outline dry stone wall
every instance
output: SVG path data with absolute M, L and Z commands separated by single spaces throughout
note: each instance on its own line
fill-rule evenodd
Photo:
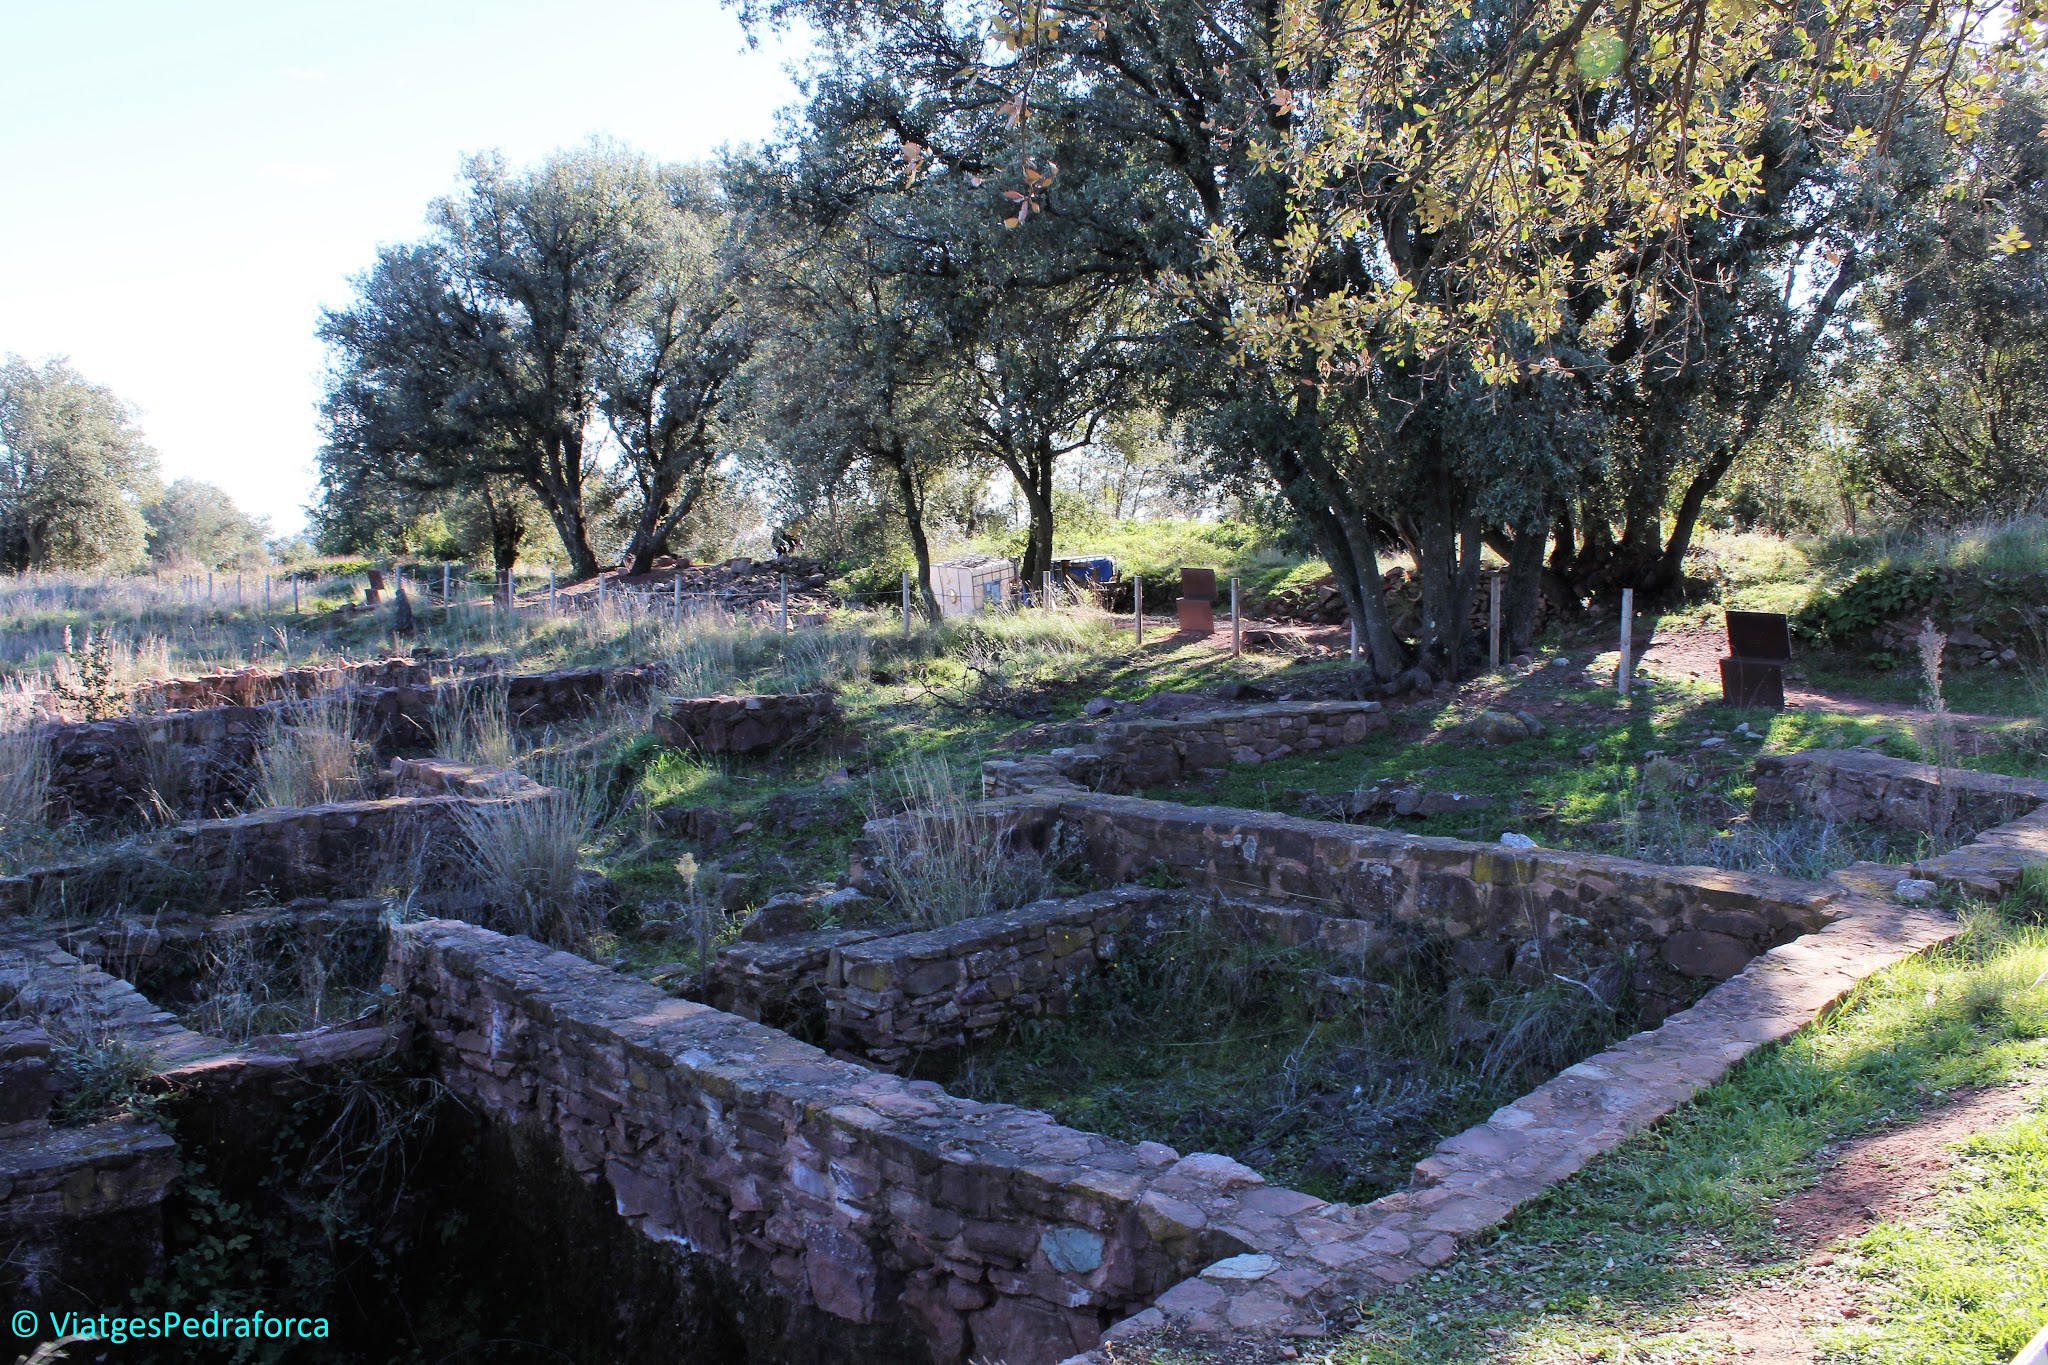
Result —
M 1752 765 L 1756 785 L 1751 814 L 1757 819 L 1781 819 L 1795 815 L 1811 815 L 1838 821 L 1866 823 L 1901 832 L 1930 833 L 1945 816 L 1955 826 L 1973 828 L 2001 824 L 2048 805 L 2048 782 L 1911 762 L 1853 748 L 1758 756 Z
M 1826 924 L 1839 890 L 1822 884 L 1549 849 L 1522 850 L 1225 808 L 1189 806 L 1117 796 L 1053 792 L 983 802 L 979 816 L 1021 848 L 1043 850 L 1057 841 L 1103 882 L 1127 882 L 1164 876 L 1227 898 L 1274 902 L 1267 927 L 1287 940 L 1366 952 L 1377 935 L 1446 940 L 1461 972 L 1546 979 L 1631 953 L 1637 964 L 1636 986 L 1651 1019 L 1697 994 L 1699 983 L 1727 979 L 1758 953 Z M 878 894 L 886 887 L 878 860 L 911 843 L 908 836 L 872 821 L 852 869 L 855 883 Z
M 340 661 L 279 669 L 251 667 L 188 677 L 145 680 L 127 691 L 128 708 L 139 714 L 233 706 L 251 707 L 282 700 L 301 700 L 345 686 L 419 686 L 429 683 L 428 666 L 410 658 L 390 658 L 360 662 Z M 75 719 L 64 700 L 51 693 L 39 693 L 35 699 L 47 713 Z
M 1967 844 L 1917 861 L 1891 875 L 1888 885 L 1908 875 L 1996 897 L 2012 890 L 2028 867 L 2048 861 L 2048 782 L 1917 763 L 1855 749 L 1761 756 L 1754 762 L 1755 788 L 1752 815 L 1759 819 L 1779 819 L 1800 814 L 1871 824 L 1902 832 L 1927 834 L 1941 827 L 1979 830 Z
M 55 941 L 31 936 L 0 942 L 0 1111 L 0 1291 L 12 1307 L 95 1314 L 120 1305 L 164 1265 L 163 1201 L 179 1168 L 177 1142 L 158 1124 L 124 1115 L 75 1126 L 52 1126 L 51 1039 L 121 1043 L 145 1058 L 154 1085 L 174 1096 L 181 1120 L 219 1122 L 222 1112 L 247 1118 L 265 1095 L 307 1081 L 332 1086 L 327 1069 L 389 1052 L 397 1040 L 393 1031 L 376 1026 L 335 1028 L 241 1047 L 187 1028 L 126 981 L 64 950 Z
M 1101 722 L 1088 730 L 1085 742 L 1016 760 L 989 760 L 983 767 L 984 796 L 1018 795 L 1053 788 L 1129 793 L 1146 787 L 1175 784 L 1190 776 L 1240 763 L 1255 763 L 1355 744 L 1390 725 L 1378 701 L 1308 701 L 1213 709 L 1184 715 Z
M 424 885 L 443 881 L 460 863 L 463 845 L 456 812 L 474 803 L 541 799 L 549 790 L 518 774 L 429 760 L 399 760 L 392 771 L 393 796 L 314 806 L 266 809 L 224 818 L 184 822 L 153 833 L 113 858 L 45 866 L 0 879 L 0 913 L 36 913 L 63 918 L 119 906 L 147 910 L 164 902 L 208 901 L 225 909 L 258 897 L 275 904 L 305 897 L 350 897 L 369 893 L 415 864 Z
M 252 784 L 260 748 L 275 728 L 303 718 L 317 690 L 283 699 L 132 716 L 96 722 L 55 722 L 39 728 L 49 763 L 49 807 L 52 820 L 119 820 L 154 811 L 158 798 L 179 811 L 217 814 L 244 801 Z M 398 660 L 357 668 L 308 669 L 264 676 L 265 686 L 244 689 L 257 696 L 268 690 L 290 693 L 308 678 L 332 674 L 347 686 L 332 694 L 357 738 L 384 754 L 434 745 L 437 720 L 452 706 L 495 708 L 501 704 L 511 725 L 533 727 L 564 723 L 589 713 L 606 701 L 646 698 L 658 685 L 662 671 L 652 666 L 577 669 L 530 675 L 466 677 L 432 684 L 422 667 Z M 388 685 L 363 680 L 385 677 L 403 679 Z
M 1186 896 L 1142 887 L 1122 887 L 1079 897 L 1045 901 L 927 931 L 878 936 L 833 946 L 821 976 L 825 1011 L 831 1041 L 893 1070 L 929 1058 L 942 1059 L 1020 1019 L 1064 1011 L 1072 982 L 1098 972 L 1128 944 L 1145 941 L 1180 920 L 1186 908 Z
M 841 712 L 836 698 L 828 692 L 669 698 L 655 717 L 654 732 L 660 743 L 697 752 L 744 754 L 778 747 L 822 731 L 838 722 Z
M 1136 1340 L 1163 1329 L 1195 1341 L 1323 1332 L 1333 1309 L 1441 1265 L 1528 1200 L 1670 1112 L 1757 1047 L 1797 1030 L 1870 973 L 1956 933 L 1951 917 L 1885 901 L 1881 881 L 1845 876 L 1827 887 L 1835 917 L 1820 930 L 1764 952 L 1692 1008 L 1577 1065 L 1439 1148 L 1418 1166 L 1415 1187 L 1362 1206 L 1335 1205 L 1275 1186 L 1230 1159 L 1120 1143 L 1060 1128 L 1040 1114 L 958 1100 L 933 1087 L 836 1061 L 779 1033 L 622 979 L 582 960 L 450 921 L 400 927 L 391 977 L 453 1090 L 493 1119 L 552 1136 L 584 1179 L 606 1183 L 621 1213 L 645 1234 L 704 1254 L 825 1319 L 894 1327 L 943 1362 L 979 1357 L 1035 1365 L 1073 1349 L 1095 1362 L 1094 1336 Z M 903 946 L 899 936 L 840 946 L 838 953 Z M 944 996 L 966 978 L 956 966 L 925 995 Z M 949 956 L 898 956 L 891 963 L 960 962 Z M 1146 1286 L 1182 1273 L 1145 1308 Z
M 452 1090 L 491 1119 L 552 1133 L 578 1175 L 609 1185 L 621 1213 L 650 1237 L 683 1244 L 828 1320 L 895 1328 L 941 1363 L 981 1359 L 1040 1365 L 1092 1347 L 1106 1328 L 1201 1266 L 1247 1249 L 1238 1223 L 1273 1193 L 1289 1208 L 1318 1201 L 1265 1189 L 1258 1175 L 1221 1156 L 1181 1156 L 1158 1144 L 1131 1145 L 1063 1128 L 1041 1113 L 953 1098 L 939 1088 L 836 1060 L 779 1032 L 619 977 L 587 961 L 455 921 L 424 921 L 395 928 L 389 978 Z

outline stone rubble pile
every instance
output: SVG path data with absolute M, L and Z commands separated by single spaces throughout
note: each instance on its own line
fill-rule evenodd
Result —
M 813 617 L 841 606 L 840 599 L 829 588 L 829 571 L 823 560 L 794 556 L 757 560 L 741 556 L 717 564 L 678 563 L 664 555 L 650 574 L 630 575 L 614 570 L 603 575 L 606 592 L 628 592 L 648 596 L 650 610 L 663 611 L 680 586 L 686 613 L 708 603 L 731 615 L 756 615 L 764 610 L 780 608 L 785 582 L 789 614 Z M 595 585 L 579 585 L 572 600 L 587 605 L 595 603 Z

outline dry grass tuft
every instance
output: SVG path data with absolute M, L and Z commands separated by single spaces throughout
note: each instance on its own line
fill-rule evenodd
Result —
M 884 845 L 876 851 L 892 900 L 912 921 L 932 927 L 1011 908 L 1051 895 L 1056 889 L 1055 865 L 1061 860 L 1057 846 L 1048 855 L 1017 847 L 1012 834 L 979 815 L 964 793 L 964 782 L 942 755 L 912 759 L 892 771 L 886 784 L 899 808 L 881 836 Z
M 257 755 L 257 770 L 252 796 L 256 805 L 263 807 L 300 807 L 361 798 L 365 791 L 363 748 L 355 737 L 355 710 L 352 691 L 341 689 L 290 710 L 290 720 L 279 719 Z
M 586 782 L 570 776 L 566 785 L 554 786 L 542 797 L 459 808 L 455 817 L 468 846 L 466 854 L 475 887 L 489 905 L 489 926 L 567 949 L 582 945 L 597 927 L 598 915 L 582 894 L 581 859 L 603 819 L 599 793 Z

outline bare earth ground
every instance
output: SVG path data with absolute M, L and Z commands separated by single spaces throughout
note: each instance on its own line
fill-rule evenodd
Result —
M 1680 1325 L 1722 1342 L 1743 1365 L 1810 1365 L 1817 1359 L 1811 1331 L 1865 1313 L 1854 1282 L 1835 1269 L 1832 1248 L 1883 1220 L 1909 1221 L 1925 1214 L 1952 1163 L 1951 1144 L 2021 1114 L 2042 1083 L 2038 1079 L 1963 1094 L 1903 1125 L 1843 1144 L 1833 1165 L 1814 1186 L 1780 1202 L 1775 1218 L 1799 1259 L 1797 1266 L 1776 1278 L 1744 1289 Z
M 1645 667 L 1666 677 L 1715 681 L 1719 678 L 1719 659 L 1727 653 L 1725 632 L 1717 626 L 1687 624 L 1660 629 L 1641 659 Z M 1914 705 L 1852 698 L 1807 687 L 1794 666 L 1787 674 L 1785 692 L 1788 708 L 1807 709 L 1874 720 L 1887 719 L 1903 721 L 1922 713 Z M 1999 728 L 2010 724 L 2012 718 L 1952 711 L 1953 719 L 1965 726 Z

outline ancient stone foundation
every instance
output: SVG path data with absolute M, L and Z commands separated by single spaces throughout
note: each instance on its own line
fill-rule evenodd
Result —
M 430 684 L 420 666 L 395 662 L 357 668 L 309 669 L 269 675 L 265 686 L 239 689 L 257 697 L 274 690 L 279 699 L 131 716 L 95 722 L 53 722 L 38 729 L 49 765 L 48 805 L 53 820 L 114 820 L 154 813 L 159 801 L 184 813 L 217 813 L 244 803 L 255 779 L 258 752 L 275 730 L 307 720 L 310 706 L 336 707 L 355 737 L 386 756 L 433 746 L 437 727 L 449 710 L 502 710 L 510 725 L 532 727 L 564 723 L 589 713 L 607 700 L 635 701 L 652 693 L 661 675 L 654 667 L 588 668 L 529 675 L 480 675 Z M 295 690 L 331 673 L 344 685 L 325 693 Z M 401 678 L 388 684 L 366 679 Z
M 1130 1145 L 1060 1127 L 1041 1113 L 956 1099 L 939 1089 L 837 1060 L 776 1031 L 623 979 L 585 960 L 454 921 L 427 921 L 395 929 L 390 977 L 450 1088 L 492 1119 L 553 1134 L 580 1177 L 609 1185 L 621 1214 L 650 1237 L 684 1244 L 801 1307 L 918 1342 L 939 1362 L 978 1358 L 1041 1365 L 1094 1345 L 1104 1329 L 1203 1265 L 1246 1248 L 1237 1220 L 1270 1200 L 1258 1176 L 1224 1157 L 1183 1157 L 1157 1144 Z M 1305 1197 L 1273 1191 L 1290 1208 Z
M 1909 875 L 1995 897 L 2013 890 L 2027 867 L 2048 862 L 2048 782 L 1910 762 L 1860 750 L 1815 750 L 1792 754 L 1760 756 L 1755 762 L 1754 818 L 1777 819 L 1800 814 L 1917 834 L 1977 832 L 1963 845 L 1916 860 L 1884 878 L 1888 886 Z
M 164 1200 L 179 1169 L 178 1144 L 160 1124 L 125 1114 L 74 1126 L 52 1126 L 52 1038 L 129 1049 L 146 1062 L 152 1086 L 175 1095 L 181 1125 L 262 1132 L 277 1117 L 267 1104 L 282 1103 L 333 1068 L 381 1054 L 395 1045 L 394 1034 L 370 1021 L 256 1045 L 238 1046 L 188 1029 L 125 981 L 63 950 L 55 942 L 26 935 L 0 946 L 0 1072 L 0 1288 L 11 1307 L 93 1314 L 126 1305 L 133 1291 L 163 1268 L 165 1252 Z
M 428 666 L 407 657 L 357 662 L 340 661 L 279 669 L 252 667 L 188 677 L 145 680 L 127 691 L 128 708 L 139 714 L 230 706 L 252 707 L 279 700 L 304 699 L 345 686 L 425 686 L 430 680 Z M 36 697 L 45 710 L 63 714 L 68 703 L 46 692 Z
M 1053 749 L 1051 753 L 1012 760 L 989 760 L 983 767 L 984 796 L 1008 796 L 1049 789 L 1081 789 L 1120 794 L 1178 782 L 1200 773 L 1359 743 L 1390 724 L 1377 701 L 1310 701 L 1212 709 L 1184 715 L 1102 722 L 1067 728 L 1079 742 Z
M 1227 898 L 1271 902 L 1262 927 L 1284 940 L 1370 952 L 1372 938 L 1424 937 L 1447 942 L 1459 971 L 1546 979 L 1556 971 L 1579 977 L 1589 965 L 1628 955 L 1636 962 L 1635 986 L 1650 1019 L 1697 994 L 1699 983 L 1729 978 L 1756 954 L 1826 924 L 1841 891 L 1828 885 L 1702 868 L 1673 867 L 1601 855 L 1549 849 L 1523 850 L 1240 810 L 1077 793 L 1046 793 L 984 802 L 979 815 L 1018 848 L 1043 850 L 1057 843 L 1098 879 L 1111 883 L 1162 877 Z M 854 871 L 855 883 L 878 893 L 885 889 L 879 857 L 917 855 L 883 822 L 872 822 Z
M 820 732 L 839 721 L 840 711 L 836 698 L 827 692 L 810 693 L 668 698 L 655 718 L 654 734 L 661 743 L 698 752 L 744 754 L 779 747 Z
M 184 822 L 143 837 L 114 857 L 46 866 L 0 880 L 0 914 L 37 912 L 62 917 L 96 913 L 110 904 L 164 903 L 204 899 L 227 906 L 257 895 L 277 904 L 304 897 L 351 897 L 374 890 L 382 883 L 416 873 L 430 885 L 460 865 L 464 847 L 456 813 L 471 804 L 544 799 L 548 790 L 516 773 L 427 760 L 398 760 L 386 780 L 394 795 L 315 806 L 265 809 L 225 818 Z

